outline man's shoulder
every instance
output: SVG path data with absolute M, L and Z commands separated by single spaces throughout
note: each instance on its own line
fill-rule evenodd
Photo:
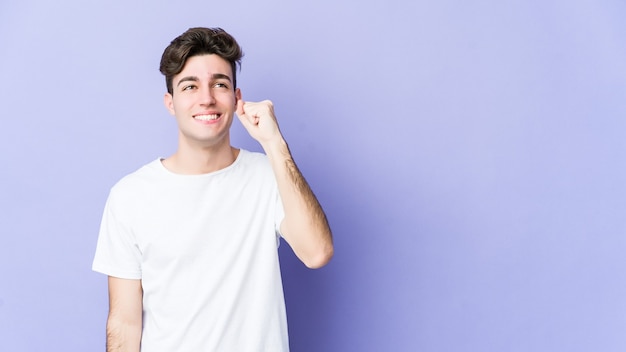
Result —
M 159 167 L 160 159 L 156 159 L 144 165 L 123 177 L 112 187 L 112 191 L 125 193 L 131 190 L 136 190 L 142 186 L 148 185 L 159 178 L 160 171 Z
M 272 168 L 269 159 L 266 154 L 259 152 L 255 152 L 241 149 L 239 159 L 237 162 L 240 170 L 257 176 L 264 175 L 270 176 L 273 175 Z
M 269 166 L 269 162 L 268 157 L 264 154 L 260 152 L 256 152 L 243 149 L 240 149 L 240 162 L 246 165 L 255 166 Z

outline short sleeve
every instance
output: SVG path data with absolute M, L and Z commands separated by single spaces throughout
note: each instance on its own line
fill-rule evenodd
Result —
M 134 238 L 129 221 L 128 205 L 118 201 L 113 189 L 108 197 L 103 214 L 97 244 L 95 255 L 92 266 L 93 270 L 107 275 L 127 279 L 141 279 L 142 275 L 141 268 L 141 252 Z
M 283 204 L 279 193 L 276 187 L 275 196 L 275 204 L 274 208 L 275 210 L 274 214 L 275 230 L 276 234 L 277 246 L 279 246 L 280 242 L 280 237 L 282 237 L 281 229 L 281 225 L 285 215 L 284 210 Z

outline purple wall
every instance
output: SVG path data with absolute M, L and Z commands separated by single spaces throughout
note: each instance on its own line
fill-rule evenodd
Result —
M 373 351 L 496 351 L 626 351 L 626 118 L 626 4 L 622 1 L 329 1 L 296 2 L 286 1 L 187 2 L 123 1 L 99 2 L 26 0 L 0 3 L 0 100 L 2 104 L 0 140 L 0 351 L 103 351 L 107 304 L 106 278 L 90 270 L 102 208 L 110 186 L 122 176 L 158 156 L 167 156 L 175 149 L 176 125 L 161 104 L 165 84 L 157 69 L 161 53 L 172 38 L 192 26 L 221 26 L 236 36 L 246 52 L 239 80 L 246 100 L 273 99 L 284 134 L 300 166 L 327 211 L 335 235 L 336 256 L 328 267 L 312 272 L 296 261 L 287 246 L 280 246 L 293 352 Z M 260 150 L 237 123 L 233 132 L 235 145 Z

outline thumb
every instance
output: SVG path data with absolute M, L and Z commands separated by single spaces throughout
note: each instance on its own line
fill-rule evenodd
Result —
M 236 113 L 241 119 L 245 113 L 243 108 L 245 103 L 242 98 L 237 101 L 236 109 Z
M 241 99 L 239 99 L 237 103 L 236 112 L 237 115 L 239 120 L 246 129 L 250 128 L 252 124 L 251 120 L 250 122 L 250 117 L 245 114 L 244 108 L 245 102 Z

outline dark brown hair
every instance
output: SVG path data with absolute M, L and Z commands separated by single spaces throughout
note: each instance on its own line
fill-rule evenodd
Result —
M 234 38 L 221 28 L 213 28 L 195 27 L 188 30 L 173 40 L 163 53 L 160 64 L 160 72 L 165 76 L 167 89 L 170 94 L 173 94 L 173 86 L 172 81 L 174 76 L 182 71 L 187 60 L 191 57 L 199 55 L 211 54 L 215 54 L 219 56 L 230 63 L 232 69 L 233 87 L 236 88 L 236 68 L 241 66 L 241 59 L 243 55 L 241 48 Z

